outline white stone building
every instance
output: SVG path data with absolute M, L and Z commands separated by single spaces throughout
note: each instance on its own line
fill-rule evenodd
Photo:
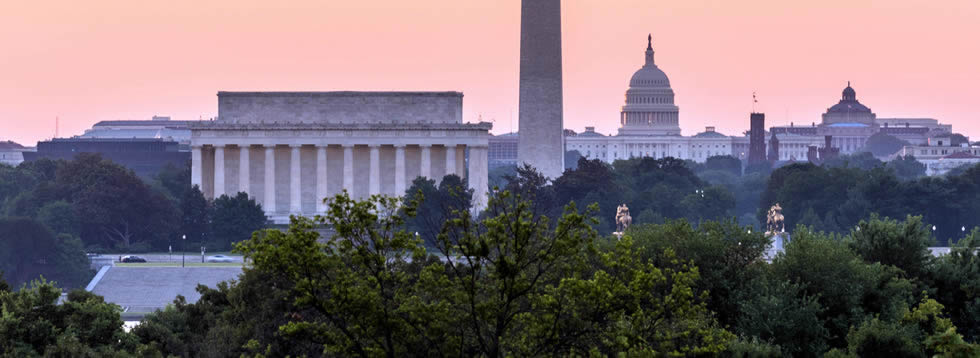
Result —
M 705 131 L 692 136 L 680 136 L 679 109 L 674 103 L 675 94 L 671 87 L 668 77 L 654 62 L 654 51 L 652 47 L 652 38 L 648 36 L 648 46 L 645 52 L 645 63 L 631 78 L 619 119 L 620 126 L 618 135 L 608 136 L 595 132 L 594 127 L 586 127 L 585 132 L 572 136 L 566 136 L 566 150 L 576 150 L 587 158 L 593 159 L 597 158 L 610 163 L 618 159 L 626 159 L 640 157 L 689 159 L 698 162 L 704 162 L 708 157 L 720 155 L 732 155 L 734 138 L 715 131 L 713 127 L 707 127 Z
M 12 166 L 16 166 L 24 161 L 24 152 L 32 152 L 37 149 L 33 147 L 25 147 L 15 142 L 9 141 L 0 142 L 0 164 L 4 164 Z
M 644 66 L 633 74 L 620 115 L 618 136 L 606 135 L 595 132 L 593 127 L 587 127 L 584 133 L 566 137 L 566 150 L 578 150 L 586 158 L 597 158 L 609 162 L 636 157 L 662 158 L 667 157 L 704 162 L 709 156 L 730 155 L 742 159 L 748 159 L 749 137 L 747 133 L 741 136 L 727 136 L 717 132 L 711 127 L 693 136 L 680 136 L 679 109 L 674 103 L 675 94 L 665 73 L 655 64 L 652 42 L 649 37 Z M 872 110 L 858 101 L 855 90 L 848 83 L 839 101 L 822 114 L 821 121 L 806 125 L 772 126 L 766 136 L 766 152 L 769 153 L 773 137 L 778 139 L 778 161 L 805 161 L 810 147 L 822 148 L 828 135 L 834 148 L 839 148 L 841 154 L 852 154 L 862 149 L 869 137 L 878 132 L 883 132 L 914 144 L 924 144 L 937 133 L 951 134 L 951 126 L 930 118 L 878 118 Z
M 192 184 L 200 186 L 207 198 L 244 191 L 262 204 L 269 218 L 278 223 L 287 222 L 290 214 L 312 215 L 326 210 L 321 200 L 347 189 L 353 198 L 364 198 L 372 194 L 403 195 L 413 179 L 420 176 L 440 180 L 444 175 L 455 174 L 468 179 L 469 187 L 474 189 L 474 208 L 485 207 L 488 181 L 487 151 L 490 123 L 469 124 L 462 121 L 462 92 L 218 92 L 219 110 L 216 120 L 191 125 L 192 167 Z

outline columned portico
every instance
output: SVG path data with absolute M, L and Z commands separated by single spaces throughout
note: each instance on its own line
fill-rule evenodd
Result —
M 217 198 L 225 194 L 225 165 L 224 146 L 218 145 L 214 147 L 214 197 Z
M 240 146 L 239 169 L 239 192 L 250 193 L 250 146 L 246 145 L 244 146 Z
M 264 189 L 264 199 L 262 203 L 266 213 L 276 212 L 276 197 L 275 190 L 276 186 L 275 179 L 275 172 L 276 168 L 275 161 L 275 145 L 267 144 L 265 147 Z
M 208 198 L 238 190 L 260 200 L 268 218 L 277 223 L 286 223 L 290 214 L 310 216 L 323 213 L 328 209 L 322 200 L 346 190 L 352 198 L 364 200 L 371 195 L 403 196 L 416 175 L 439 181 L 443 175 L 454 174 L 466 179 L 474 193 L 474 207 L 480 209 L 486 205 L 487 177 L 487 148 L 490 123 L 466 124 L 461 121 L 461 93 L 355 93 L 351 92 L 327 93 L 219 93 L 219 118 L 192 127 L 192 182 L 201 186 Z M 264 147 L 264 156 L 248 152 L 251 147 Z M 365 107 L 363 112 L 350 111 L 357 106 Z
M 369 153 L 370 157 L 369 168 L 369 195 L 376 195 L 381 193 L 380 184 L 381 179 L 380 176 L 380 156 L 379 145 L 375 144 L 369 146 Z
M 404 195 L 406 188 L 406 179 L 405 156 L 405 145 L 395 145 L 395 195 Z
M 354 149 L 352 144 L 347 144 L 343 146 L 344 155 L 343 164 L 343 189 L 347 191 L 351 195 L 353 195 L 354 176 L 353 161 L 353 149 Z
M 301 199 L 301 189 L 302 181 L 300 162 L 301 158 L 300 153 L 301 145 L 294 144 L 289 146 L 291 150 L 290 163 L 290 214 L 299 214 L 302 212 Z
M 316 147 L 316 208 L 317 213 L 324 213 L 326 210 L 326 206 L 322 200 L 327 197 L 328 188 L 327 185 L 327 146 L 321 145 Z
M 446 157 L 445 161 L 446 165 L 445 174 L 448 175 L 458 175 L 456 168 L 456 146 L 446 146 Z
M 420 176 L 428 178 L 432 178 L 431 171 L 431 145 L 425 144 L 421 144 L 420 157 Z
M 202 154 L 202 148 L 199 146 L 192 146 L 192 153 L 191 186 L 198 186 L 200 190 L 203 190 L 203 178 L 202 167 L 203 163 Z

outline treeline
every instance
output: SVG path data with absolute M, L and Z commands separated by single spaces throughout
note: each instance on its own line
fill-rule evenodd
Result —
M 817 230 L 845 234 L 854 228 L 860 219 L 875 213 L 891 217 L 903 217 L 908 214 L 921 216 L 936 228 L 937 245 L 947 245 L 950 240 L 954 242 L 980 223 L 980 168 L 973 166 L 959 168 L 944 176 L 925 177 L 925 166 L 909 155 L 884 163 L 867 152 L 849 156 L 842 156 L 818 165 L 807 163 L 792 163 L 773 169 L 766 164 L 743 168 L 742 161 L 730 156 L 715 156 L 702 163 L 673 159 L 636 158 L 608 163 L 580 158 L 575 168 L 567 168 L 563 175 L 533 194 L 536 207 L 552 217 L 560 213 L 563 206 L 571 202 L 599 204 L 597 229 L 604 235 L 615 230 L 616 207 L 624 203 L 629 207 L 634 224 L 662 223 L 666 220 L 683 218 L 694 224 L 706 220 L 726 220 L 733 217 L 742 225 L 764 228 L 767 209 L 776 203 L 781 203 L 789 228 L 800 222 Z M 491 184 L 516 192 L 511 185 L 520 181 L 547 183 L 547 178 L 534 178 L 530 168 L 505 168 L 491 171 Z M 407 191 L 410 196 L 417 187 Z
M 811 164 L 793 164 L 773 171 L 762 194 L 757 217 L 762 223 L 765 219 L 765 209 L 774 203 L 781 203 L 787 225 L 803 224 L 824 231 L 845 234 L 855 229 L 860 219 L 875 213 L 890 217 L 902 217 L 906 215 L 919 215 L 934 228 L 939 245 L 947 245 L 950 241 L 955 242 L 980 224 L 980 166 L 971 166 L 943 176 L 909 178 L 900 176 L 902 165 L 915 163 L 894 163 L 870 165 L 852 165 L 854 158 L 843 158 L 843 164 L 818 166 Z M 902 161 L 915 161 L 911 157 Z
M 600 235 L 593 229 L 596 204 L 582 211 L 572 203 L 555 220 L 534 213 L 536 205 L 507 190 L 493 194 L 486 213 L 476 220 L 465 210 L 450 213 L 429 248 L 404 222 L 417 212 L 418 201 L 401 208 L 396 200 L 379 197 L 357 202 L 342 194 L 331 199 L 325 217 L 295 218 L 288 231 L 262 230 L 236 248 L 251 262 L 237 281 L 200 289 L 202 299 L 192 304 L 179 297 L 171 307 L 150 315 L 129 334 L 119 329 L 118 308 L 86 293 L 73 293 L 66 304 L 58 306 L 50 284 L 40 283 L 19 292 L 0 289 L 0 322 L 0 346 L 5 354 L 24 356 L 57 354 L 67 348 L 98 355 L 183 356 L 503 356 L 608 355 L 782 357 L 832 356 L 967 357 L 980 355 L 976 341 L 980 334 L 979 231 L 973 231 L 945 256 L 933 257 L 926 248 L 933 241 L 930 228 L 915 216 L 899 221 L 873 216 L 863 221 L 849 235 L 825 234 L 800 225 L 794 230 L 784 252 L 767 261 L 764 256 L 770 241 L 758 231 L 731 221 L 705 221 L 696 226 L 682 219 L 635 226 L 621 239 Z M 317 229 L 329 225 L 337 235 L 323 239 Z M 517 187 L 523 193 L 533 192 L 541 188 Z
M 190 186 L 189 168 L 168 167 L 150 180 L 141 179 L 130 170 L 94 154 L 81 153 L 70 161 L 45 159 L 23 163 L 16 167 L 0 165 L 0 269 L 16 287 L 40 275 L 58 282 L 67 287 L 82 287 L 91 277 L 85 253 L 167 251 L 170 245 L 179 250 L 181 237 L 185 234 L 192 247 L 205 246 L 211 251 L 230 250 L 233 242 L 247 239 L 252 232 L 265 226 L 265 216 L 260 206 L 243 194 L 231 197 L 223 196 L 213 201 L 206 200 L 198 188 Z

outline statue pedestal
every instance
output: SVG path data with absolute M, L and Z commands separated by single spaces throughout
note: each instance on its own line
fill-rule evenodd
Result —
M 766 261 L 771 262 L 776 255 L 784 251 L 785 244 L 789 242 L 790 238 L 790 234 L 786 232 L 780 232 L 778 233 L 766 233 L 767 237 L 771 238 L 772 241 L 767 250 L 765 254 L 764 254 Z
M 619 239 L 621 239 L 624 234 L 623 232 L 614 232 L 611 234 L 615 236 Z

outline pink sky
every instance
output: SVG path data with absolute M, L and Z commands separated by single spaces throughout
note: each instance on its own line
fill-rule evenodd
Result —
M 182 120 L 215 116 L 217 90 L 455 90 L 464 92 L 464 120 L 495 120 L 495 134 L 517 128 L 520 1 L 515 0 L 475 1 L 467 0 L 251 1 L 8 1 L 0 4 L 0 136 L 29 146 L 54 134 L 54 117 L 61 117 L 60 136 L 78 135 L 99 120 L 148 119 L 155 114 Z M 725 134 L 738 134 L 747 128 L 752 92 L 757 92 L 769 125 L 819 122 L 821 113 L 838 100 L 846 81 L 851 80 L 860 100 L 882 117 L 905 116 L 932 117 L 953 125 L 955 130 L 980 139 L 980 111 L 977 87 L 980 77 L 980 0 L 910 0 L 736 1 L 566 0 L 563 5 L 565 127 L 579 131 L 590 125 L 605 133 L 614 133 L 630 75 L 642 65 L 647 33 L 653 33 L 657 64 L 669 75 L 676 95 L 684 135 L 691 135 L 712 124 Z

